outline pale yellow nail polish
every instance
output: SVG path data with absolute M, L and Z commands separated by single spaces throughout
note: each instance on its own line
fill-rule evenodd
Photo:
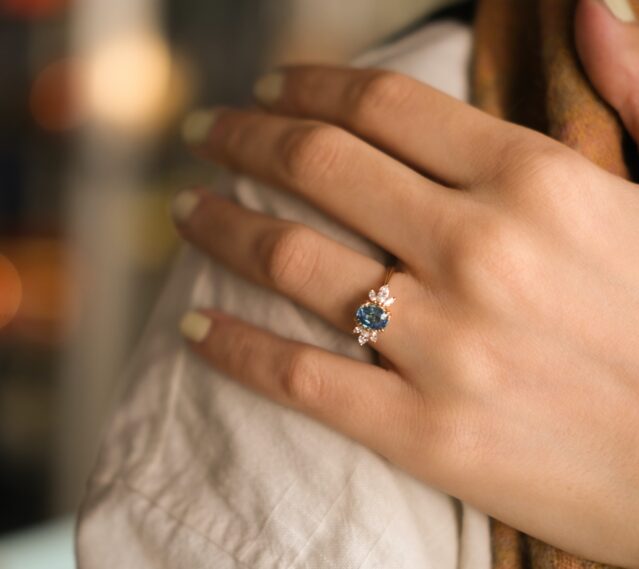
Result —
M 179 222 L 185 222 L 196 208 L 200 201 L 200 197 L 197 192 L 190 190 L 179 192 L 175 197 L 171 205 L 171 212 L 175 220 Z
M 624 22 L 636 22 L 636 17 L 634 11 L 631 6 L 629 0 L 603 0 L 604 3 L 617 18 L 618 19 Z
M 200 312 L 190 311 L 183 316 L 180 322 L 179 328 L 183 336 L 194 342 L 200 342 L 205 339 L 209 332 L 211 327 L 211 320 Z
M 253 92 L 255 99 L 259 102 L 265 105 L 272 105 L 281 97 L 283 90 L 285 77 L 283 73 L 278 71 L 271 72 L 259 78 L 254 85 Z
M 182 125 L 182 135 L 187 144 L 194 145 L 199 145 L 205 142 L 216 120 L 218 113 L 214 110 L 197 110 L 192 112 L 187 116 Z

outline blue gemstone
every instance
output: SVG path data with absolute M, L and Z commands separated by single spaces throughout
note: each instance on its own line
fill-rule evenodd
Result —
M 378 305 L 371 303 L 367 303 L 362 305 L 357 309 L 355 317 L 359 324 L 367 328 L 375 330 L 382 330 L 387 326 L 390 316 L 388 312 Z

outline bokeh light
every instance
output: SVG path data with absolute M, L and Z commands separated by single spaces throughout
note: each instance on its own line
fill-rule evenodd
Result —
M 22 341 L 40 344 L 57 345 L 69 331 L 70 299 L 78 295 L 73 292 L 75 288 L 70 276 L 69 253 L 66 245 L 58 239 L 43 237 L 31 237 L 9 242 L 5 248 L 11 261 L 11 268 L 7 265 L 6 278 L 0 277 L 0 289 L 2 296 L 0 303 L 5 303 L 4 289 L 12 291 L 11 334 Z M 18 278 L 19 288 L 17 293 L 15 278 Z M 14 307 L 17 301 L 19 310 Z M 0 275 L 3 267 L 0 263 Z M 0 308 L 0 315 L 5 311 Z
M 88 55 L 84 63 L 82 87 L 83 102 L 90 117 L 111 126 L 129 131 L 149 131 L 160 125 L 166 116 L 172 76 L 172 60 L 166 43 L 154 33 L 137 31 L 115 37 L 104 42 Z
M 0 255 L 0 329 L 9 323 L 17 313 L 21 303 L 22 295 L 22 286 L 20 277 L 17 270 L 8 258 L 4 255 Z

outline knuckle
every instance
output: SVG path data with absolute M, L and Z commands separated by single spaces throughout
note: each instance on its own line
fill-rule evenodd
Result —
M 456 287 L 476 295 L 480 291 L 497 294 L 508 288 L 512 291 L 520 289 L 524 290 L 536 265 L 534 252 L 524 231 L 513 222 L 506 220 L 501 215 L 491 214 L 488 216 L 480 217 L 463 224 L 449 241 L 445 256 L 445 265 L 451 279 Z
M 291 356 L 283 381 L 282 389 L 288 400 L 301 407 L 314 408 L 320 407 L 327 396 L 327 387 L 325 379 L 321 372 L 322 368 L 318 359 L 318 353 L 313 349 L 305 347 L 299 349 Z
M 447 249 L 450 265 L 458 272 L 464 273 L 468 269 L 475 269 L 477 265 L 483 265 L 488 258 L 501 255 L 502 249 L 507 246 L 508 240 L 506 225 L 495 215 L 476 216 L 457 227 L 455 233 L 449 240 Z
M 274 288 L 291 293 L 297 293 L 305 288 L 315 275 L 318 256 L 317 237 L 312 230 L 302 225 L 292 224 L 271 232 L 259 242 L 264 250 L 260 253 L 264 263 L 263 270 L 267 280 Z
M 226 361 L 225 367 L 231 371 L 232 375 L 242 378 L 248 374 L 246 374 L 248 362 L 251 362 L 254 356 L 254 345 L 249 335 L 245 333 L 236 326 L 226 326 L 224 334 L 219 336 L 218 344 L 222 353 L 221 359 Z
M 530 180 L 544 183 L 551 182 L 551 187 L 555 185 L 559 178 L 564 178 L 567 162 L 570 158 L 571 154 L 558 145 L 550 144 L 541 147 L 530 153 L 527 158 L 520 158 L 520 167 L 523 180 Z
M 559 228 L 563 231 L 572 228 L 580 228 L 574 232 L 575 236 L 586 234 L 597 226 L 599 207 L 605 207 L 605 195 L 600 191 L 598 167 L 573 150 L 552 141 L 545 140 L 528 146 L 524 153 L 523 146 L 508 158 L 512 164 L 507 169 L 508 173 L 499 182 L 500 198 L 510 211 L 524 214 L 527 219 L 543 219 L 547 229 Z M 592 204 L 594 207 L 581 207 L 586 203 Z
M 401 105 L 415 89 L 415 83 L 410 78 L 399 73 L 384 71 L 376 71 L 367 75 L 361 80 L 354 84 L 347 96 L 351 114 L 356 120 L 368 120 L 372 114 L 376 114 Z
M 295 181 L 311 182 L 325 176 L 336 167 L 347 137 L 346 133 L 337 127 L 329 125 L 312 125 L 293 128 L 283 136 L 280 149 L 280 154 L 285 176 Z
M 517 197 L 523 192 L 533 193 L 538 196 L 546 195 L 555 188 L 560 188 L 565 191 L 565 186 L 573 186 L 569 183 L 573 171 L 583 169 L 583 161 L 579 160 L 577 154 L 559 144 L 542 137 L 535 132 L 526 136 L 519 136 L 505 146 L 502 155 L 503 163 L 507 165 L 502 171 L 501 185 L 505 191 Z M 579 163 L 575 164 L 576 158 Z
M 243 149 L 247 148 L 257 135 L 257 126 L 253 121 L 247 120 L 238 120 L 238 118 L 233 116 L 227 116 L 225 113 L 220 120 L 225 122 L 224 129 L 225 135 L 222 139 L 221 144 L 221 150 L 226 160 L 233 164 L 239 161 L 238 158 L 242 153 Z

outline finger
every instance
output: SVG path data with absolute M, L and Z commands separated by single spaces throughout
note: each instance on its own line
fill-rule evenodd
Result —
M 368 290 L 382 286 L 386 271 L 382 264 L 303 225 L 275 218 L 249 210 L 203 190 L 191 190 L 177 195 L 174 210 L 179 230 L 184 237 L 243 277 L 281 293 L 314 312 L 343 331 L 351 332 L 355 327 L 354 315 L 358 306 L 367 301 Z M 392 281 L 391 294 L 400 300 L 388 309 L 403 325 L 379 332 L 374 347 L 392 359 L 403 355 L 413 324 L 413 318 L 405 318 L 406 306 L 410 306 L 411 290 L 417 287 L 409 274 L 395 274 Z M 428 322 L 420 321 L 420 325 L 434 326 L 436 311 L 434 305 Z
M 614 108 L 618 111 L 625 125 L 635 140 L 639 144 L 639 65 L 639 26 L 630 4 L 622 1 L 611 4 L 615 12 L 608 8 L 600 0 L 580 0 L 575 17 L 575 32 L 578 51 L 589 78 L 601 96 Z
M 286 406 L 294 408 L 311 416 L 382 454 L 397 453 L 402 442 L 409 439 L 406 432 L 420 400 L 415 389 L 394 373 L 373 365 L 362 363 L 303 343 L 287 340 L 228 315 L 211 311 L 190 312 L 182 319 L 181 329 L 195 351 L 213 366 L 243 384 Z
M 490 172 L 504 145 L 504 135 L 511 126 L 410 77 L 388 71 L 321 66 L 295 66 L 267 75 L 256 83 L 255 92 L 257 99 L 268 108 L 276 112 L 321 120 L 344 127 L 420 171 L 454 187 L 466 187 L 485 174 Z
M 455 192 L 427 180 L 414 171 L 341 129 L 333 126 L 277 116 L 254 111 L 225 110 L 217 110 L 214 124 L 206 126 L 195 138 L 190 131 L 189 139 L 201 141 L 196 146 L 198 152 L 223 164 L 276 186 L 292 190 L 400 258 L 410 262 L 404 254 L 415 250 L 415 240 L 429 244 L 441 239 L 433 233 L 455 217 L 457 212 Z

